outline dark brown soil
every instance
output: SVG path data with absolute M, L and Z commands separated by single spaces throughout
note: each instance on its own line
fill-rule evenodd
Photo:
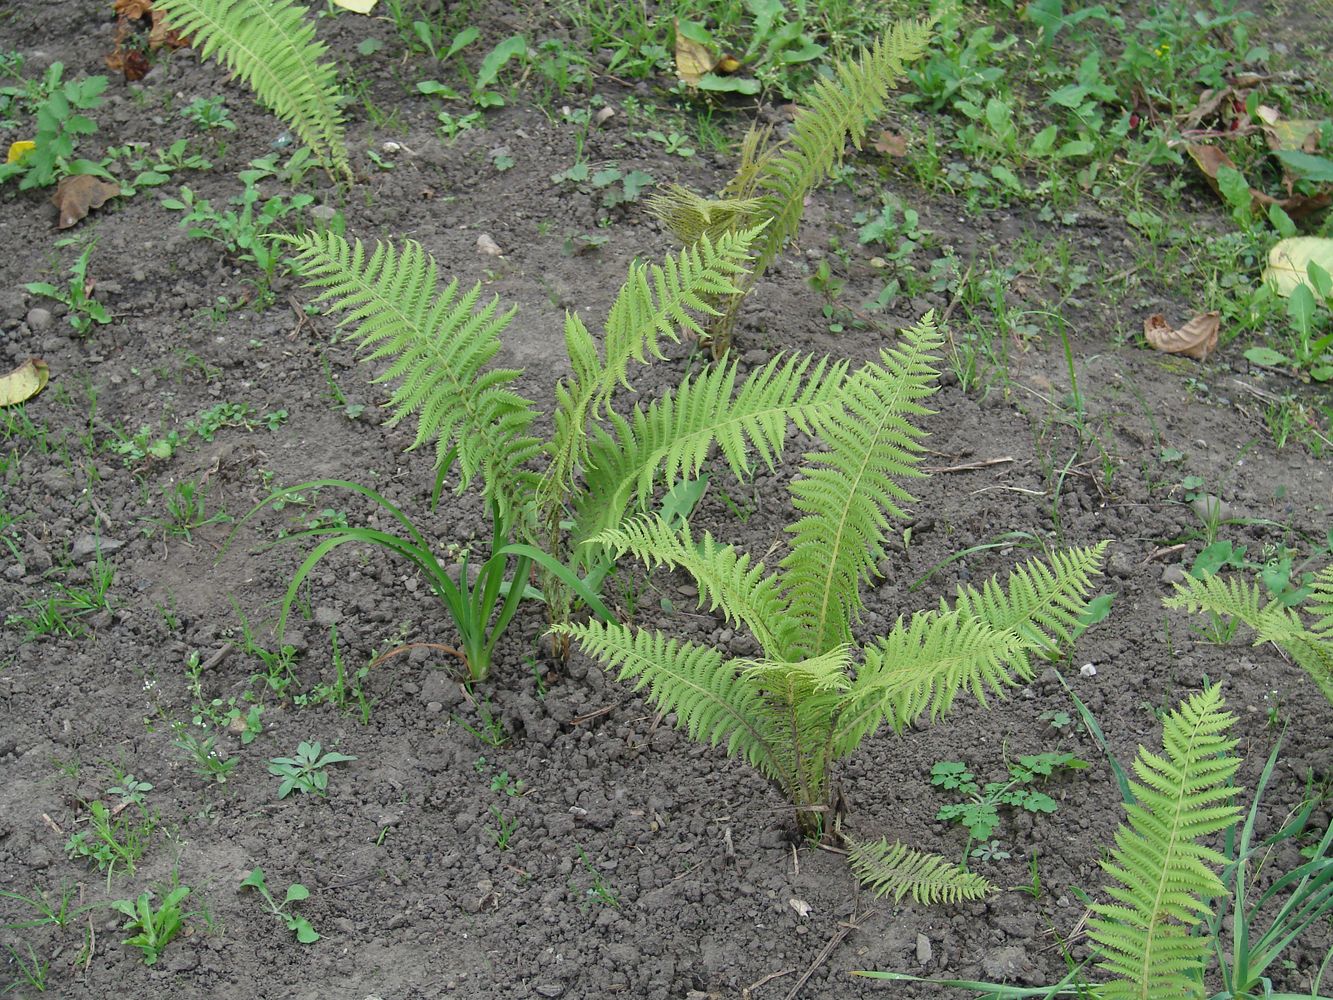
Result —
M 0 638 L 0 888 L 17 893 L 75 885 L 83 903 L 133 896 L 178 872 L 200 917 L 151 969 L 121 943 L 120 918 L 100 908 L 61 928 L 3 930 L 0 941 L 51 959 L 48 994 L 63 997 L 636 997 L 789 997 L 830 998 L 941 995 L 850 978 L 849 969 L 882 969 L 1039 983 L 1059 979 L 1084 907 L 1073 891 L 1098 892 L 1102 853 L 1123 813 L 1106 758 L 1079 727 L 1052 728 L 1042 714 L 1073 709 L 1053 669 L 986 710 L 967 700 L 933 728 L 873 738 L 841 773 L 855 832 L 958 856 L 965 833 L 932 819 L 942 801 L 928 780 L 934 761 L 963 758 L 990 779 L 1020 754 L 1071 748 L 1093 767 L 1050 788 L 1062 807 L 1051 817 L 1008 816 L 997 836 L 1012 857 L 977 866 L 1000 886 L 1028 885 L 1035 858 L 1043 889 L 960 906 L 895 906 L 859 893 L 842 856 L 798 842 L 785 802 L 744 764 L 693 743 L 577 654 L 565 670 L 543 659 L 541 608 L 525 606 L 479 689 L 505 731 L 503 746 L 485 745 L 450 658 L 417 651 L 371 671 L 371 716 L 270 698 L 258 740 L 222 733 L 221 751 L 240 762 L 225 786 L 197 777 L 167 724 L 194 714 L 185 663 L 198 651 L 207 698 L 239 696 L 264 665 L 238 648 L 242 613 L 264 645 L 301 550 L 262 547 L 295 518 L 330 505 L 355 522 L 365 507 L 332 495 L 252 521 L 225 550 L 226 523 L 168 538 L 163 493 L 180 482 L 206 480 L 209 507 L 239 518 L 275 486 L 323 476 L 372 483 L 448 545 L 488 544 L 479 503 L 453 494 L 430 515 L 431 456 L 404 450 L 412 436 L 384 426 L 383 393 L 325 317 L 303 317 L 304 293 L 288 278 L 267 310 L 212 308 L 253 295 L 256 271 L 186 232 L 148 189 L 93 213 L 79 231 L 98 236 L 89 275 L 116 320 L 83 340 L 24 282 L 62 280 L 75 251 L 54 249 L 53 208 L 11 185 L 0 194 L 0 371 L 38 354 L 50 364 L 52 385 L 25 410 L 40 436 L 9 430 L 3 496 L 20 559 L 1 547 L 0 607 L 13 614 L 63 583 L 86 583 L 98 544 L 114 572 L 109 611 L 82 618 L 86 636 L 28 638 L 15 623 Z M 1161 737 L 1157 715 L 1208 680 L 1225 682 L 1249 787 L 1286 726 L 1284 754 L 1262 815 L 1268 833 L 1329 768 L 1328 707 L 1308 678 L 1270 647 L 1212 646 L 1160 601 L 1202 545 L 1203 526 L 1178 484 L 1192 474 L 1227 505 L 1221 532 L 1256 559 L 1278 544 L 1309 558 L 1327 544 L 1333 483 L 1328 462 L 1294 443 L 1279 451 L 1264 428 L 1262 393 L 1287 390 L 1279 375 L 1248 371 L 1236 343 L 1205 363 L 1163 360 L 1132 335 L 1146 313 L 1186 311 L 1140 261 L 1140 240 L 1111 209 L 1085 205 L 1065 232 L 1092 281 L 1064 307 L 1094 446 L 1056 408 L 1071 387 L 1059 339 L 1012 338 L 1008 375 L 965 393 L 947 371 L 928 426 L 937 474 L 919 484 L 911 536 L 869 598 L 866 635 L 1030 554 L 1022 539 L 1049 546 L 1113 540 L 1103 588 L 1116 594 L 1111 618 L 1087 633 L 1061 671 L 1095 714 L 1121 762 Z M 375 127 L 359 102 L 348 107 L 352 148 L 366 179 L 345 196 L 312 173 L 303 188 L 345 215 L 348 236 L 419 239 L 450 273 L 520 306 L 499 363 L 525 369 L 522 392 L 544 401 L 563 372 L 562 311 L 600 321 L 632 257 L 661 255 L 672 243 L 636 202 L 605 213 L 599 196 L 550 181 L 575 161 L 574 130 L 559 113 L 589 100 L 527 91 L 451 142 L 436 136 L 435 105 L 411 86 L 432 71 L 388 56 L 402 45 L 383 22 L 368 22 L 386 47 L 371 59 L 355 52 L 364 21 L 321 20 L 320 33 L 402 127 Z M 923 227 L 980 269 L 1052 234 L 1034 206 L 1016 204 L 978 219 L 947 199 L 927 198 L 878 159 L 862 160 L 851 183 L 815 195 L 801 240 L 748 302 L 736 347 L 748 368 L 789 349 L 871 358 L 899 326 L 950 307 L 948 292 L 897 300 L 865 328 L 832 335 L 806 279 L 836 237 L 850 251 L 845 302 L 872 300 L 884 285 L 850 220 L 890 189 L 921 211 Z M 399 642 L 454 643 L 448 617 L 404 567 L 377 551 L 344 549 L 315 572 L 308 615 L 290 628 L 301 691 L 333 679 L 331 628 L 351 670 Z M 238 125 L 210 169 L 178 178 L 218 205 L 241 190 L 236 174 L 284 131 L 215 67 L 181 51 L 136 86 L 114 80 L 88 148 L 183 138 L 214 152 L 178 111 L 196 97 L 221 92 Z M 99 72 L 113 32 L 106 4 L 69 0 L 4 11 L 0 48 L 24 51 L 30 71 L 62 59 L 69 77 Z M 154 785 L 146 800 L 160 827 L 136 871 L 107 880 L 64 849 L 121 768 Z M 719 468 L 694 523 L 760 554 L 788 520 L 787 468 L 739 486 Z M 684 579 L 625 571 L 608 590 L 622 611 L 681 636 L 746 651 L 720 620 L 694 609 Z M 633 136 L 623 112 L 588 134 L 588 158 L 713 190 L 728 176 L 729 158 L 706 151 L 687 161 Z M 277 429 L 227 427 L 160 460 L 128 463 L 106 446 L 145 425 L 160 437 L 222 401 L 288 414 Z M 305 739 L 358 757 L 332 769 L 328 796 L 279 799 L 266 763 Z M 297 908 L 324 937 L 301 947 L 239 882 L 258 865 L 277 894 L 297 880 L 312 892 Z M 704 362 L 686 347 L 632 377 L 649 399 Z M 1280 985 L 1302 989 L 1329 945 L 1327 925 L 1290 950 Z M 1056 291 L 1018 276 L 1007 294 L 1012 308 L 1040 309 Z M 1197 225 L 1224 226 L 1208 192 L 1198 190 Z M 361 151 L 389 142 L 392 171 L 375 170 Z M 605 235 L 597 250 L 566 256 L 567 237 Z M 363 410 L 355 420 L 331 401 L 330 381 Z M 939 563 L 1011 531 L 1019 541 Z M 596 90 L 614 108 L 629 92 L 607 79 Z M 515 827 L 505 851 L 496 844 L 497 810 Z M 0 911 L 7 924 L 33 915 L 7 899 Z M 484 232 L 504 251 L 499 258 L 477 253 Z M 501 146 L 515 165 L 500 173 L 492 158 Z

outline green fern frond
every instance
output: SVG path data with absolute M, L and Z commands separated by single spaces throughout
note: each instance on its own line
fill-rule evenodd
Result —
M 760 228 L 721 234 L 715 242 L 705 235 L 675 255 L 665 257 L 661 265 L 633 263 L 626 281 L 611 308 L 606 322 L 603 391 L 597 403 L 603 406 L 618 383 L 627 386 L 627 363 L 632 357 L 643 363 L 647 352 L 661 359 L 658 336 L 679 343 L 679 328 L 701 335 L 705 332 L 696 319 L 696 315 L 719 315 L 710 298 L 740 292 L 734 279 L 747 273 L 751 248 L 761 232 Z
M 523 467 L 540 453 L 540 443 L 528 433 L 535 414 L 531 403 L 507 388 L 520 373 L 505 369 L 483 370 L 500 349 L 499 336 L 514 312 L 499 313 L 498 298 L 478 307 L 480 284 L 460 295 L 457 280 L 439 288 L 436 261 L 416 242 L 378 243 L 369 258 L 361 241 L 351 244 L 333 233 L 286 238 L 296 251 L 293 263 L 309 287 L 321 289 L 317 300 L 344 314 L 339 325 L 350 326 L 366 360 L 394 359 L 376 381 L 400 381 L 390 400 L 394 408 L 391 424 L 417 414 L 418 430 L 412 447 L 435 441 L 439 464 L 456 448 L 461 473 L 460 490 L 480 474 L 487 496 L 499 503 L 504 515 L 529 499 L 535 476 Z
M 551 505 L 570 491 L 579 467 L 586 462 L 588 443 L 587 420 L 601 415 L 618 385 L 628 387 L 628 367 L 630 360 L 646 361 L 646 354 L 662 358 L 659 338 L 679 342 L 678 327 L 700 331 L 695 314 L 716 315 L 709 298 L 738 290 L 733 279 L 744 272 L 756 230 L 723 234 L 716 242 L 705 237 L 659 264 L 634 263 L 610 311 L 605 328 L 604 361 L 598 354 L 595 341 L 575 313 L 566 316 L 565 340 L 575 375 L 572 381 L 562 380 L 557 389 L 556 430 L 551 447 L 551 459 L 543 479 L 543 505 Z
M 803 214 L 806 197 L 841 161 L 847 138 L 859 150 L 869 125 L 883 114 L 890 90 L 904 73 L 906 65 L 923 55 L 932 33 L 932 23 L 924 21 L 899 22 L 853 63 L 837 63 L 834 78 L 819 79 L 807 100 L 808 108 L 797 116 L 791 137 L 773 157 L 765 158 L 762 172 L 755 181 L 763 206 L 760 218 L 772 220 L 757 247 L 756 280 L 788 239 L 796 236 Z
M 738 364 L 719 364 L 689 380 L 645 410 L 637 406 L 628 419 L 610 413 L 611 433 L 594 427 L 585 474 L 586 490 L 576 500 L 574 543 L 578 544 L 618 525 L 633 503 L 645 504 L 657 478 L 670 482 L 682 476 L 697 476 L 715 443 L 734 475 L 743 480 L 753 471 L 752 453 L 770 468 L 783 449 L 789 425 L 814 434 L 841 409 L 840 395 L 847 371 L 846 362 L 815 361 L 807 356 L 791 355 L 774 359 L 748 376 L 733 396 Z
M 854 874 L 875 896 L 882 897 L 892 893 L 895 903 L 908 895 L 921 904 L 948 903 L 981 899 L 997 890 L 989 881 L 939 856 L 911 849 L 900 843 L 889 844 L 886 837 L 876 841 L 851 841 L 848 859 Z
M 728 755 L 740 755 L 758 770 L 786 787 L 791 783 L 773 749 L 776 736 L 760 692 L 735 664 L 713 649 L 664 637 L 659 633 L 595 621 L 555 625 L 550 631 L 574 638 L 586 654 L 619 669 L 618 679 L 635 681 L 635 691 L 648 687 L 650 702 L 662 713 L 676 712 L 678 727 L 684 729 L 693 740 L 715 746 L 725 743 Z
M 934 393 L 937 373 L 931 366 L 941 341 L 929 315 L 917 326 L 904 332 L 900 346 L 881 352 L 881 365 L 866 364 L 845 383 L 842 393 L 844 407 L 822 427 L 825 451 L 806 455 L 807 465 L 791 487 L 794 507 L 804 515 L 787 529 L 792 535 L 791 550 L 781 564 L 791 596 L 792 617 L 801 635 L 797 648 L 787 652 L 786 658 L 797 660 L 851 640 L 850 623 L 861 609 L 860 582 L 868 578 L 883 555 L 889 515 L 905 517 L 899 505 L 913 499 L 897 481 L 925 475 L 918 468 L 924 433 L 907 418 L 932 412 L 918 402 Z
M 967 690 L 985 706 L 988 692 L 1002 696 L 1006 689 L 1033 676 L 1029 657 L 1053 648 L 1047 629 L 1061 634 L 1067 615 L 1076 617 L 1084 608 L 1108 543 L 1053 554 L 1049 565 L 1034 560 L 1012 572 L 1007 594 L 993 577 L 984 586 L 984 596 L 971 588 L 961 589 L 953 609 L 942 603 L 940 610 L 916 612 L 909 620 L 899 619 L 890 633 L 865 647 L 865 661 L 845 699 L 832 738 L 835 759 L 848 755 L 886 719 L 899 731 L 928 710 L 934 720 L 949 710 L 957 693 Z
M 981 620 L 997 631 L 1015 632 L 1031 643 L 1029 648 L 1039 652 L 1056 652 L 1071 645 L 1080 626 L 1078 619 L 1085 612 L 1087 599 L 1109 543 L 1104 541 L 1094 546 L 1072 549 L 1051 554 L 1048 561 L 1034 558 L 1014 569 L 1009 576 L 1007 589 L 1001 588 L 996 577 L 989 578 L 980 591 L 970 586 L 960 586 L 953 605 L 960 615 Z
M 1311 677 L 1327 699 L 1333 703 L 1333 567 L 1327 567 L 1315 578 L 1312 596 L 1306 601 L 1316 616 L 1315 626 L 1308 629 L 1298 613 L 1275 600 L 1262 604 L 1258 584 L 1248 584 L 1239 578 L 1210 575 L 1200 579 L 1188 577 L 1176 586 L 1174 595 L 1163 600 L 1166 606 L 1194 613 L 1205 611 L 1216 615 L 1236 618 L 1256 633 L 1255 646 L 1270 642 L 1286 651 Z
M 1333 643 L 1333 563 L 1319 572 L 1311 583 L 1312 593 L 1307 601 L 1310 610 L 1317 618 L 1311 630 L 1324 639 Z
M 332 63 L 324 60 L 328 48 L 317 38 L 306 8 L 287 0 L 155 0 L 154 9 L 165 14 L 173 29 L 188 35 L 203 59 L 214 56 L 235 76 L 251 87 L 259 101 L 287 123 L 329 170 L 350 179 L 352 175 L 344 137 L 336 69 Z
M 593 539 L 620 556 L 628 552 L 651 569 L 664 565 L 671 569 L 682 568 L 692 576 L 699 588 L 699 606 L 711 612 L 721 608 L 728 621 L 743 624 L 767 652 L 782 648 L 781 628 L 784 617 L 785 600 L 775 577 L 766 573 L 762 561 L 751 565 L 749 556 L 728 545 L 719 544 L 708 531 L 696 544 L 686 523 L 678 532 L 656 515 L 628 520 L 620 529 L 605 532 Z
M 1115 851 L 1102 868 L 1118 883 L 1105 889 L 1116 903 L 1093 905 L 1088 934 L 1100 952 L 1099 966 L 1118 978 L 1102 987 L 1099 995 L 1110 1000 L 1202 997 L 1201 979 L 1210 943 L 1190 930 L 1211 912 L 1206 900 L 1225 891 L 1217 872 L 1226 858 L 1197 841 L 1234 825 L 1240 813 L 1232 801 L 1240 790 L 1230 783 L 1240 761 L 1229 755 L 1236 743 L 1225 736 L 1235 717 L 1225 712 L 1219 689 L 1215 686 L 1191 697 L 1164 720 L 1164 758 L 1141 749 L 1133 768 L 1141 781 L 1131 784 L 1137 803 L 1127 806 L 1128 822 L 1117 830 Z

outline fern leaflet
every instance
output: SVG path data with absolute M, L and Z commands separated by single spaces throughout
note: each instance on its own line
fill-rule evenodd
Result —
M 1163 601 L 1167 607 L 1184 609 L 1193 614 L 1203 610 L 1215 615 L 1237 618 L 1256 633 L 1256 646 L 1271 642 L 1286 651 L 1311 677 L 1327 699 L 1333 703 L 1333 565 L 1316 575 L 1307 604 L 1316 617 L 1313 627 L 1308 629 L 1297 612 L 1274 600 L 1262 605 L 1258 584 L 1249 584 L 1237 578 L 1212 575 L 1199 579 L 1190 577 L 1176 586 L 1176 593 Z
M 905 331 L 902 346 L 881 352 L 881 365 L 866 364 L 843 387 L 844 408 L 822 430 L 827 450 L 806 455 L 808 464 L 791 488 L 794 507 L 804 515 L 787 529 L 792 535 L 791 551 L 783 561 L 784 581 L 790 589 L 792 616 L 802 634 L 796 648 L 785 652 L 786 658 L 799 658 L 851 641 L 850 623 L 861 608 L 859 586 L 882 556 L 889 515 L 904 516 L 898 504 L 912 500 L 897 480 L 925 475 L 917 469 L 923 433 L 907 418 L 931 412 L 918 402 L 932 394 L 937 373 L 929 366 L 941 341 L 928 315 L 919 326 Z

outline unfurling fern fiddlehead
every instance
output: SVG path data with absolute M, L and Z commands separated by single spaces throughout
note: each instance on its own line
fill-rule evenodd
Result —
M 785 244 L 796 237 L 809 193 L 835 170 L 848 139 L 859 149 L 869 126 L 883 111 L 890 91 L 908 64 L 923 55 L 931 34 L 931 21 L 896 24 L 852 63 L 838 63 L 833 76 L 817 82 L 808 98 L 808 106 L 798 114 L 790 138 L 775 143 L 770 129 L 754 127 L 743 142 L 738 172 L 719 199 L 708 199 L 677 185 L 668 186 L 650 199 L 648 206 L 682 242 L 689 244 L 705 234 L 715 239 L 724 232 L 766 224 L 761 241 L 756 244 L 754 265 L 740 292 L 727 297 L 709 331 L 715 358 L 728 350 L 742 299 L 757 282 Z

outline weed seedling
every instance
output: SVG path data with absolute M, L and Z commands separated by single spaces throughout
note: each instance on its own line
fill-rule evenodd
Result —
M 492 805 L 489 810 L 496 823 L 496 828 L 487 828 L 499 850 L 503 851 L 508 850 L 512 837 L 518 828 L 519 822 L 517 818 L 506 818 L 499 807 Z
M 184 917 L 179 906 L 192 890 L 186 886 L 176 886 L 163 900 L 160 906 L 155 909 L 152 904 L 152 892 L 144 891 L 136 900 L 122 899 L 111 901 L 111 907 L 129 918 L 122 929 L 138 931 L 124 941 L 125 945 L 137 947 L 143 951 L 144 965 L 155 965 L 164 947 L 182 930 Z
M 3 992 L 9 992 L 18 987 L 26 985 L 40 993 L 46 993 L 46 978 L 50 964 L 49 960 L 43 961 L 36 953 L 30 944 L 24 942 L 28 955 L 27 960 L 11 945 L 6 944 L 6 948 L 18 973 L 18 977 Z
M 216 736 L 212 735 L 201 738 L 193 732 L 183 723 L 173 721 L 172 726 L 175 736 L 173 745 L 187 754 L 193 763 L 195 773 L 200 777 L 222 784 L 226 783 L 231 773 L 239 762 L 237 758 L 225 758 L 219 755 L 216 749 Z
M 1018 807 L 1032 813 L 1053 813 L 1059 806 L 1054 799 L 1034 787 L 1039 780 L 1049 777 L 1056 768 L 1079 770 L 1088 767 L 1087 762 L 1067 752 L 1022 756 L 1017 764 L 1010 765 L 1010 779 L 1006 782 L 989 782 L 983 787 L 978 784 L 975 775 L 962 762 L 946 761 L 936 763 L 931 770 L 931 784 L 956 793 L 966 800 L 942 806 L 936 815 L 936 819 L 958 823 L 968 830 L 968 841 L 964 849 L 964 860 L 972 856 L 985 861 L 1009 856 L 990 839 L 1000 824 L 999 807 L 1004 806 Z
M 617 893 L 610 887 L 605 878 L 592 863 L 582 845 L 576 845 L 582 866 L 589 875 L 591 883 L 585 891 L 586 897 L 591 901 L 597 902 L 618 909 L 620 905 Z
M 150 783 L 138 780 L 132 773 L 117 774 L 116 783 L 105 790 L 108 795 L 118 796 L 124 804 L 131 804 L 142 806 L 147 792 L 152 790 L 154 786 Z
M 329 765 L 342 762 L 356 761 L 357 757 L 336 752 L 322 753 L 321 743 L 302 741 L 299 745 L 295 757 L 279 757 L 270 759 L 269 773 L 282 778 L 278 795 L 281 800 L 286 797 L 294 790 L 327 798 L 328 775 L 324 769 Z
M 19 903 L 25 904 L 37 914 L 33 919 L 19 922 L 0 925 L 0 929 L 9 930 L 18 930 L 53 925 L 62 929 L 68 926 L 74 918 L 87 909 L 87 907 L 73 907 L 72 903 L 79 891 L 75 886 L 62 885 L 59 891 L 59 899 L 55 900 L 55 894 L 34 888 L 32 896 L 25 896 L 19 893 L 0 890 L 0 899 L 6 899 Z
M 292 883 L 286 891 L 283 903 L 279 905 L 275 902 L 266 885 L 264 871 L 260 868 L 254 868 L 241 883 L 241 889 L 249 887 L 259 892 L 265 901 L 271 914 L 286 924 L 287 928 L 293 932 L 298 942 L 306 945 L 321 939 L 319 935 L 303 916 L 292 913 L 289 906 L 293 903 L 309 898 L 309 890 L 301 883 Z
M 108 890 L 117 866 L 130 873 L 134 872 L 136 863 L 147 850 L 157 825 L 156 820 L 143 806 L 137 807 L 139 815 L 137 821 L 129 809 L 113 811 L 100 801 L 95 800 L 88 805 L 89 810 L 88 829 L 71 835 L 66 845 L 66 852 L 71 859 L 85 858 L 94 862 L 99 871 L 106 871 Z
M 32 294 L 41 295 L 66 305 L 68 310 L 67 319 L 78 335 L 85 336 L 90 332 L 94 324 L 101 325 L 109 324 L 112 318 L 103 305 L 90 294 L 93 285 L 87 277 L 89 260 L 96 243 L 95 239 L 89 243 L 70 268 L 69 278 L 64 287 L 44 282 L 33 282 L 25 284 L 25 289 Z

